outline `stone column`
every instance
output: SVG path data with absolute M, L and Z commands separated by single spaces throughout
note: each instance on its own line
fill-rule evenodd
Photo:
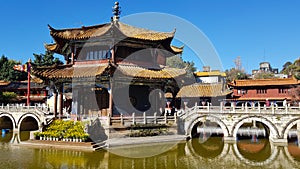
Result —
M 62 94 L 63 89 L 63 85 L 61 84 L 57 84 L 57 94 L 55 91 L 54 100 L 54 105 L 55 117 L 57 117 L 58 116 L 60 120 L 63 112 L 63 110 L 62 112 L 63 108 L 63 92 Z
M 252 121 L 253 125 L 253 129 L 254 128 L 258 127 L 256 125 L 256 121 L 254 120 Z
M 114 80 L 110 79 L 110 85 L 109 100 L 109 108 L 108 115 L 106 116 L 112 117 L 113 111 L 113 81 Z
M 54 99 L 53 104 L 53 109 L 54 117 L 57 118 L 57 95 L 56 91 L 54 91 L 53 96 Z
M 59 91 L 58 96 L 58 104 L 57 102 L 58 106 L 57 104 L 58 112 L 58 116 L 60 120 L 63 113 L 63 95 L 62 91 Z

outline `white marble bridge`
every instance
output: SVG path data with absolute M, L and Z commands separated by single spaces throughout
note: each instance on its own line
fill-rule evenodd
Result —
M 287 139 L 289 135 L 289 131 L 295 131 L 300 132 L 300 107 L 294 107 L 290 106 L 280 107 L 272 105 L 269 107 L 249 107 L 245 106 L 237 107 L 233 106 L 229 107 L 219 106 L 199 106 L 195 105 L 194 107 L 181 110 L 177 112 L 179 129 L 179 132 L 188 136 L 192 138 L 193 132 L 197 131 L 198 124 L 203 123 L 207 121 L 213 122 L 217 124 L 224 136 L 224 141 L 235 141 L 240 128 L 243 124 L 248 123 L 254 123 L 259 122 L 263 124 L 267 128 L 270 141 L 277 143 L 287 143 Z
M 20 130 L 20 125 L 26 121 L 28 121 L 24 119 L 28 119 L 32 121 L 36 124 L 38 129 L 41 130 L 44 125 L 48 125 L 53 120 L 54 116 L 49 113 L 46 107 L 30 106 L 18 106 L 5 105 L 7 106 L 2 105 L 1 107 L 0 105 L 0 117 L 1 121 L 0 125 L 5 126 L 3 127 L 7 126 L 15 132 L 21 131 Z

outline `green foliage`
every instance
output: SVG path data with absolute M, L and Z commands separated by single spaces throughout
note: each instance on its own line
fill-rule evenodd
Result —
M 28 73 L 24 72 L 17 71 L 13 69 L 14 65 L 17 65 L 22 63 L 17 61 L 8 59 L 6 56 L 2 55 L 2 57 L 0 59 L 0 80 L 9 81 L 19 81 L 26 80 L 27 78 L 27 74 Z
M 227 81 L 228 83 L 233 81 L 233 80 L 248 79 L 248 77 L 246 73 L 244 71 L 233 68 L 229 69 L 231 70 L 226 70 L 225 72 L 227 77 Z
M 168 131 L 168 126 L 163 124 L 135 124 L 137 125 L 133 125 L 130 127 L 131 131 L 127 136 L 132 137 L 143 137 L 152 136 L 165 135 L 174 134 Z
M 283 66 L 283 70 L 282 68 L 281 73 L 285 74 L 289 76 L 293 76 L 299 80 L 300 78 L 300 58 L 294 61 L 294 63 L 288 62 L 286 62 Z
M 166 65 L 173 68 L 186 69 L 187 73 L 188 78 L 189 77 L 193 77 L 193 73 L 197 70 L 196 69 L 194 62 L 184 61 L 180 56 L 177 55 L 167 58 L 166 63 Z
M 1 102 L 5 104 L 6 104 L 17 98 L 17 94 L 13 92 L 0 92 L 0 102 Z
M 265 79 L 274 78 L 274 73 L 268 72 L 258 72 L 260 73 L 256 73 L 254 76 L 254 79 Z
M 45 51 L 45 54 L 33 54 L 35 59 L 34 58 L 33 64 L 34 66 L 39 67 L 47 66 L 58 65 L 62 64 L 64 63 L 57 58 L 54 58 L 54 53 L 49 51 Z

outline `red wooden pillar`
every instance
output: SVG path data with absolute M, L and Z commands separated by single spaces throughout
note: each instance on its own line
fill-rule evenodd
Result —
M 31 67 L 30 69 L 31 65 L 31 59 L 29 59 L 27 63 L 27 72 L 28 76 L 27 79 L 28 77 L 27 91 L 27 106 L 30 106 L 30 71 Z

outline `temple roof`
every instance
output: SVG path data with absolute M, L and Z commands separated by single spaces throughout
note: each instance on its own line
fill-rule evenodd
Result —
M 106 64 L 99 64 L 95 65 L 73 65 L 75 66 L 69 65 L 63 65 L 48 67 L 41 67 L 32 69 L 32 73 L 37 76 L 39 77 L 51 79 L 69 79 L 76 78 L 91 77 L 95 77 L 102 74 L 108 67 L 110 65 Z
M 286 99 L 289 100 L 293 99 L 292 98 L 292 96 L 283 96 L 279 97 L 281 96 L 276 97 L 264 96 L 260 96 L 258 97 L 240 97 L 236 98 L 228 99 L 227 100 L 245 101 L 266 101 L 266 99 L 270 100 L 274 100 L 277 101 L 282 100 L 282 101 Z
M 42 78 L 55 79 L 62 79 L 83 78 L 94 77 L 102 75 L 110 66 L 107 62 L 104 64 L 80 65 L 63 65 L 48 67 L 41 67 L 32 69 L 32 74 Z M 123 65 L 119 64 L 116 68 L 117 68 L 115 75 L 128 76 L 138 78 L 159 79 L 163 79 L 174 78 L 186 74 L 186 71 L 182 69 L 172 68 L 166 67 L 159 69 L 149 69 L 138 66 L 132 65 Z M 120 74 L 116 74 L 119 72 Z
M 7 81 L 0 80 L 0 86 L 5 86 L 11 83 Z
M 195 83 L 195 84 L 184 86 L 181 88 L 177 94 L 176 98 L 193 97 L 210 97 L 225 96 L 233 92 L 230 92 L 232 91 L 226 89 L 224 90 L 223 84 L 219 83 L 211 84 Z
M 226 77 L 226 73 L 224 72 L 216 71 L 212 71 L 210 72 L 196 72 L 193 74 L 197 77 L 201 77 L 212 76 L 221 76 Z
M 10 82 L 6 82 L 0 81 L 0 90 L 12 90 L 27 89 L 27 87 L 28 81 L 22 81 Z M 40 83 L 30 82 L 30 88 L 33 89 L 41 89 L 46 87 L 46 85 Z
M 71 40 L 80 40 L 92 38 L 101 36 L 107 33 L 111 33 L 109 31 L 113 28 L 117 28 L 121 33 L 127 37 L 137 39 L 155 41 L 159 40 L 163 40 L 174 37 L 175 30 L 171 32 L 162 32 L 154 31 L 142 28 L 135 27 L 121 22 L 119 22 L 116 24 L 109 23 L 92 26 L 88 26 L 86 27 L 84 26 L 80 28 L 56 29 L 52 28 L 49 24 L 50 33 L 53 38 L 57 37 L 62 39 Z
M 147 78 L 152 79 L 150 78 L 165 79 L 175 78 L 177 77 L 186 74 L 186 71 L 183 69 L 179 69 L 175 68 L 165 67 L 161 69 L 147 69 L 142 67 L 130 65 L 118 65 L 118 66 L 117 70 L 121 72 L 123 74 L 127 76 L 129 76 L 139 78 Z
M 268 86 L 285 85 L 295 85 L 299 84 L 299 80 L 298 80 L 294 78 L 277 78 L 279 79 L 274 78 L 272 79 L 259 79 L 251 80 L 253 79 L 245 80 L 235 80 L 228 85 L 239 87 L 254 86 Z
M 65 47 L 66 42 L 74 41 L 79 40 L 88 40 L 91 38 L 95 38 L 103 36 L 108 36 L 106 37 L 112 36 L 111 33 L 114 32 L 117 39 L 123 39 L 128 38 L 140 40 L 150 41 L 162 43 L 162 41 L 165 41 L 165 48 L 170 51 L 176 54 L 182 53 L 183 47 L 170 46 L 170 43 L 174 36 L 175 30 L 171 32 L 160 32 L 146 29 L 133 26 L 120 22 L 114 23 L 107 23 L 98 25 L 90 26 L 83 26 L 79 28 L 55 29 L 49 25 L 48 26 L 50 30 L 50 34 L 54 39 L 56 43 L 50 44 L 45 44 L 45 48 L 50 51 L 59 53 L 61 54 Z

